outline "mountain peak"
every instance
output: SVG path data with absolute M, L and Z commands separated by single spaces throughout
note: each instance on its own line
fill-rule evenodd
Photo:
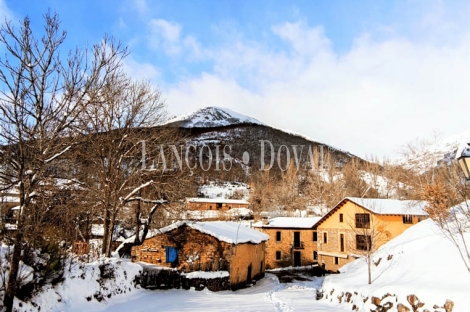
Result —
M 173 118 L 166 123 L 169 124 L 176 124 L 183 128 L 208 128 L 244 124 L 251 124 L 264 125 L 263 123 L 254 118 L 243 115 L 226 108 L 218 107 L 206 107 L 189 114 Z

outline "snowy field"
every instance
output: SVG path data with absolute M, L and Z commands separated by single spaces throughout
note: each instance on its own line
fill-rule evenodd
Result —
M 67 311 L 97 311 L 118 312 L 131 311 L 135 312 L 156 311 L 271 311 L 351 311 L 350 308 L 333 303 L 316 300 L 316 289 L 321 283 L 320 279 L 309 282 L 298 282 L 286 284 L 280 284 L 275 276 L 268 274 L 265 278 L 261 280 L 254 286 L 234 292 L 230 291 L 214 292 L 206 290 L 201 291 L 189 290 L 136 290 L 131 294 L 117 298 L 108 303 L 98 303 L 79 305 L 72 307 Z

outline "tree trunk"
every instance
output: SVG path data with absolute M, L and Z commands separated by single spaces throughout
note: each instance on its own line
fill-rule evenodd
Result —
M 370 253 L 367 257 L 368 274 L 368 284 L 371 284 L 372 283 L 371 272 L 371 257 Z
M 135 213 L 135 227 L 136 225 L 135 232 L 135 236 L 134 245 L 139 245 L 141 244 L 140 239 L 140 218 L 141 202 L 139 199 L 137 202 L 137 205 Z M 141 194 L 140 195 L 141 197 Z
M 17 230 L 15 237 L 15 241 L 14 248 L 10 263 L 10 271 L 4 297 L 4 311 L 8 312 L 12 312 L 13 308 L 14 298 L 17 290 L 18 284 L 18 276 L 19 268 L 21 257 L 21 252 L 22 248 L 21 247 L 23 240 L 24 231 L 19 228 L 20 222 L 19 222 Z
M 112 246 L 114 231 L 115 225 L 116 223 L 117 209 L 114 209 L 112 216 L 112 219 L 111 219 L 109 231 L 110 231 L 108 236 L 109 236 L 107 243 L 106 254 L 105 252 L 106 257 L 111 257 Z
M 104 229 L 102 245 L 101 252 L 102 254 L 106 254 L 107 253 L 108 239 L 110 235 L 109 233 L 110 219 L 110 215 L 109 206 L 107 203 L 105 206 L 104 223 L 103 225 Z

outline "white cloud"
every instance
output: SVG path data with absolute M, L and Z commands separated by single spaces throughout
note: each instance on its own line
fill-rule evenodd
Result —
M 148 42 L 150 47 L 155 50 L 163 50 L 168 55 L 173 57 L 175 56 L 186 55 L 188 60 L 192 61 L 200 59 L 204 57 L 204 52 L 196 38 L 190 35 L 182 36 L 182 26 L 179 24 L 161 19 L 153 19 L 148 24 L 150 29 L 150 33 Z
M 325 36 L 323 26 L 318 26 L 310 29 L 304 21 L 299 21 L 295 23 L 286 23 L 272 27 L 274 33 L 291 44 L 294 50 L 301 55 L 311 55 L 323 50 L 330 48 L 330 41 Z
M 126 73 L 131 77 L 135 79 L 142 80 L 147 80 L 153 82 L 157 85 L 161 74 L 158 68 L 151 64 L 147 63 L 137 62 L 132 56 L 128 56 L 123 63 L 123 68 Z
M 445 134 L 465 130 L 470 116 L 470 70 L 468 63 L 470 56 L 470 47 L 466 35 L 446 46 L 434 45 L 428 42 L 416 42 L 397 36 L 375 41 L 365 33 L 357 37 L 349 51 L 339 54 L 332 51 L 330 41 L 324 34 L 322 27 L 309 27 L 303 20 L 295 23 L 286 23 L 272 27 L 273 34 L 289 43 L 289 50 L 272 51 L 266 46 L 237 38 L 232 44 L 217 49 L 204 51 L 214 60 L 213 70 L 194 77 L 190 77 L 164 90 L 170 109 L 177 113 L 187 113 L 197 108 L 212 105 L 225 106 L 258 119 L 274 126 L 295 130 L 325 143 L 332 144 L 363 156 L 373 154 L 379 156 L 390 155 L 402 145 L 416 137 L 426 135 L 437 129 L 442 129 Z
M 146 0 L 133 0 L 133 6 L 137 11 L 140 15 L 143 15 L 147 13 L 148 11 L 148 6 Z

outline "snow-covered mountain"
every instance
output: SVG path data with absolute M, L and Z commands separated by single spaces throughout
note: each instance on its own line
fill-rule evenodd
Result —
M 466 143 L 470 142 L 470 130 L 457 134 L 445 137 L 438 137 L 431 139 L 426 139 L 416 142 L 413 147 L 406 151 L 407 155 L 400 159 L 398 159 L 398 163 L 402 164 L 409 168 L 413 168 L 421 171 L 425 171 L 442 163 L 449 164 L 456 156 L 459 146 L 461 151 L 462 143 Z
M 218 147 L 229 151 L 234 163 L 246 173 L 249 168 L 259 169 L 270 164 L 274 170 L 280 169 L 279 163 L 282 162 L 285 167 L 287 157 L 295 158 L 293 153 L 297 153 L 299 164 L 304 168 L 321 165 L 319 159 L 323 159 L 323 153 L 328 153 L 337 164 L 344 164 L 357 157 L 346 151 L 317 141 L 302 135 L 270 126 L 254 118 L 238 113 L 226 108 L 218 107 L 206 107 L 195 112 L 171 119 L 165 125 L 179 128 L 187 145 L 199 147 L 205 146 L 202 157 L 208 157 L 207 153 L 212 153 L 213 159 L 217 158 L 214 153 Z M 312 164 L 313 159 L 308 157 L 313 153 L 318 163 Z M 280 156 L 282 160 L 275 162 Z
M 173 118 L 166 123 L 172 125 L 176 125 L 182 128 L 210 128 L 244 124 L 264 125 L 263 123 L 254 118 L 243 115 L 226 108 L 218 107 L 207 107 L 198 110 L 192 113 Z

